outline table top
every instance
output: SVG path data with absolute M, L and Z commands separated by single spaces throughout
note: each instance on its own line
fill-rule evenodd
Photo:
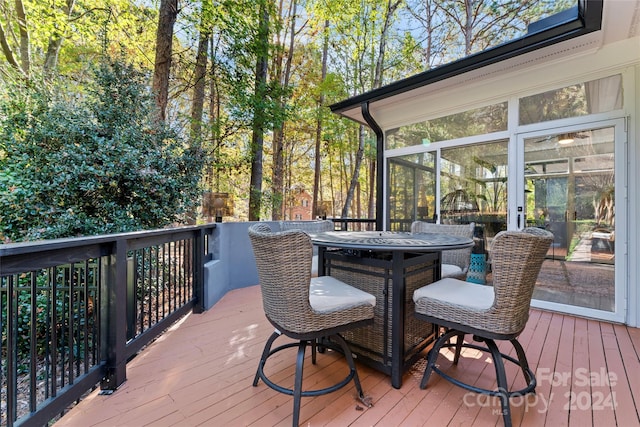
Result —
M 419 233 L 380 231 L 330 231 L 318 233 L 310 233 L 313 244 L 319 246 L 357 249 L 380 250 L 401 250 L 434 251 L 458 249 L 470 247 L 474 244 L 473 239 L 439 233 Z

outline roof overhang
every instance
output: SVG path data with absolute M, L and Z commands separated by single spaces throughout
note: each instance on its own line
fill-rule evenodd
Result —
M 514 71 L 520 68 L 530 67 L 561 57 L 597 50 L 602 44 L 636 36 L 638 15 L 640 8 L 640 0 L 585 0 L 579 2 L 579 6 L 550 17 L 530 26 L 528 34 L 521 38 L 453 62 L 353 97 L 329 106 L 333 112 L 363 124 L 371 122 L 363 115 L 363 105 L 367 105 L 370 111 L 380 111 L 403 100 L 427 94 L 444 88 L 509 70 Z

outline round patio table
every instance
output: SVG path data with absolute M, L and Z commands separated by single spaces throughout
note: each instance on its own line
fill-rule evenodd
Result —
M 421 339 L 416 342 L 415 333 L 408 331 L 414 326 L 418 328 L 422 326 L 409 312 L 413 310 L 412 291 L 441 278 L 441 251 L 468 248 L 474 245 L 473 239 L 438 233 L 417 233 L 381 231 L 330 231 L 310 234 L 313 244 L 318 247 L 318 275 L 332 275 L 347 283 L 376 295 L 378 320 L 372 327 L 381 330 L 364 330 L 368 337 L 353 337 L 357 343 L 352 348 L 362 361 L 391 376 L 392 387 L 400 388 L 402 384 L 402 375 L 420 356 L 420 351 L 432 341 Z M 430 280 L 424 281 L 415 271 L 428 271 Z M 390 330 L 390 346 L 385 338 L 379 343 L 368 345 L 379 337 L 386 337 Z
M 411 251 L 428 252 L 466 248 L 474 245 L 473 239 L 439 233 L 418 233 L 383 231 L 331 231 L 311 234 L 313 244 L 322 247 L 333 247 L 379 251 Z

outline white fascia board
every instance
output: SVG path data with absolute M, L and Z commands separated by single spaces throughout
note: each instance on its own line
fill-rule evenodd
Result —
M 561 44 L 552 46 L 553 52 L 545 49 L 517 58 L 518 63 L 508 61 L 463 75 L 371 104 L 370 112 L 382 129 L 389 129 L 429 119 L 505 101 L 514 96 L 524 96 L 609 75 L 622 70 L 626 67 L 640 63 L 640 38 L 628 39 L 600 48 L 597 39 L 590 42 L 583 39 L 581 46 L 570 48 Z

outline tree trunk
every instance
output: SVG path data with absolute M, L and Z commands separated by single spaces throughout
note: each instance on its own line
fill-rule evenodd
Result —
M 283 175 L 284 169 L 283 149 L 284 127 L 284 121 L 275 125 L 273 131 L 272 152 L 272 182 L 271 189 L 272 197 L 271 202 L 272 220 L 279 220 L 286 216 L 285 208 L 286 202 L 284 193 L 284 179 Z M 284 58 L 283 56 L 284 48 L 281 44 L 280 34 L 278 31 L 276 43 L 280 48 L 276 50 L 272 62 L 271 80 L 278 83 L 279 86 L 284 86 L 283 81 L 283 64 Z M 283 19 L 282 1 L 281 0 L 278 12 L 278 18 L 281 24 Z M 279 103 L 282 108 L 285 101 L 279 98 Z
M 252 129 L 251 156 L 252 163 L 251 168 L 250 190 L 249 201 L 249 221 L 259 221 L 261 211 L 262 201 L 263 159 L 264 132 L 265 124 L 265 115 L 264 106 L 262 102 L 266 94 L 269 26 L 269 13 L 266 4 L 266 0 L 261 0 L 260 4 L 257 45 L 259 46 L 257 54 L 255 78 L 255 88 L 254 113 Z
M 276 127 L 273 132 L 273 163 L 272 186 L 272 219 L 274 221 L 283 219 L 285 204 L 284 177 L 283 179 L 284 165 L 283 151 L 284 127 L 284 122 L 282 124 Z
M 27 77 L 25 70 L 22 69 L 16 58 L 6 37 L 6 33 L 2 24 L 0 21 L 0 45 L 4 54 L 6 59 L 7 59 L 8 63 L 21 73 L 25 77 Z
M 152 88 L 156 97 L 156 103 L 158 110 L 158 118 L 163 122 L 166 118 L 166 111 L 168 100 L 168 92 L 170 72 L 172 57 L 173 28 L 177 18 L 178 11 L 178 0 L 161 0 L 160 5 L 158 27 L 156 37 L 156 50 L 155 63 Z
M 364 155 L 365 130 L 364 125 L 359 125 L 359 134 L 358 138 L 359 142 L 358 149 L 356 155 L 354 167 L 352 172 L 353 172 L 351 180 L 343 208 L 341 216 L 343 218 L 349 218 L 349 210 L 353 199 L 356 186 L 358 182 L 359 176 L 359 172 L 362 162 Z
M 44 70 L 45 76 L 51 77 L 57 67 L 58 62 L 59 52 L 64 38 L 62 34 L 57 34 L 51 37 L 50 37 L 44 64 Z M 70 19 L 75 4 L 75 0 L 67 0 L 64 10 L 67 19 Z
M 207 64 L 207 50 L 209 39 L 209 33 L 201 33 L 199 39 L 194 75 L 195 82 L 194 85 L 194 92 L 191 113 L 191 133 L 192 139 L 202 139 L 201 130 L 202 120 L 204 105 Z
M 274 130 L 273 141 L 273 161 L 274 165 L 272 182 L 273 180 L 272 191 L 273 195 L 272 206 L 272 219 L 277 220 L 282 219 L 283 211 L 284 190 L 283 175 L 284 160 L 283 158 L 285 126 L 283 119 Z M 293 0 L 289 12 L 290 27 L 288 51 L 284 70 L 282 70 L 282 62 L 284 59 L 279 55 L 277 66 L 278 70 L 278 79 L 281 83 L 282 93 L 286 93 L 288 87 L 290 82 L 292 64 L 295 45 L 295 30 L 297 10 L 297 1 Z M 287 103 L 287 99 L 281 98 L 280 103 L 281 110 L 284 111 Z M 282 16 L 282 10 L 280 10 L 280 16 Z
M 325 100 L 324 91 L 321 91 L 318 101 L 317 108 L 317 117 L 315 141 L 314 172 L 313 198 L 312 203 L 312 218 L 320 214 L 318 205 L 319 201 L 321 168 L 321 151 L 323 120 L 323 108 Z M 324 83 L 327 75 L 327 64 L 329 37 L 329 20 L 325 20 L 324 29 L 324 37 L 322 59 L 321 82 Z
M 373 85 L 372 89 L 379 88 L 382 84 L 382 78 L 384 66 L 384 57 L 386 49 L 387 34 L 391 23 L 392 17 L 401 2 L 400 0 L 393 1 L 389 0 L 387 7 L 384 24 L 380 34 L 378 54 L 374 75 Z M 361 124 L 358 138 L 359 144 L 352 177 L 343 209 L 342 217 L 345 218 L 349 211 L 356 185 L 359 179 L 359 174 L 364 154 L 364 128 Z
M 19 39 L 21 67 L 24 73 L 28 76 L 30 73 L 31 58 L 30 57 L 30 40 L 25 10 L 22 0 L 15 0 L 16 13 L 17 17 L 17 22 L 19 30 Z
M 221 143 L 220 118 L 220 92 L 217 85 L 219 77 L 218 74 L 218 66 L 216 58 L 216 46 L 212 37 L 210 45 L 210 57 L 212 60 L 210 75 L 209 95 L 209 121 L 211 129 L 211 154 L 208 160 L 207 172 L 209 188 L 213 191 L 220 192 L 217 169 L 214 166 L 218 160 Z

